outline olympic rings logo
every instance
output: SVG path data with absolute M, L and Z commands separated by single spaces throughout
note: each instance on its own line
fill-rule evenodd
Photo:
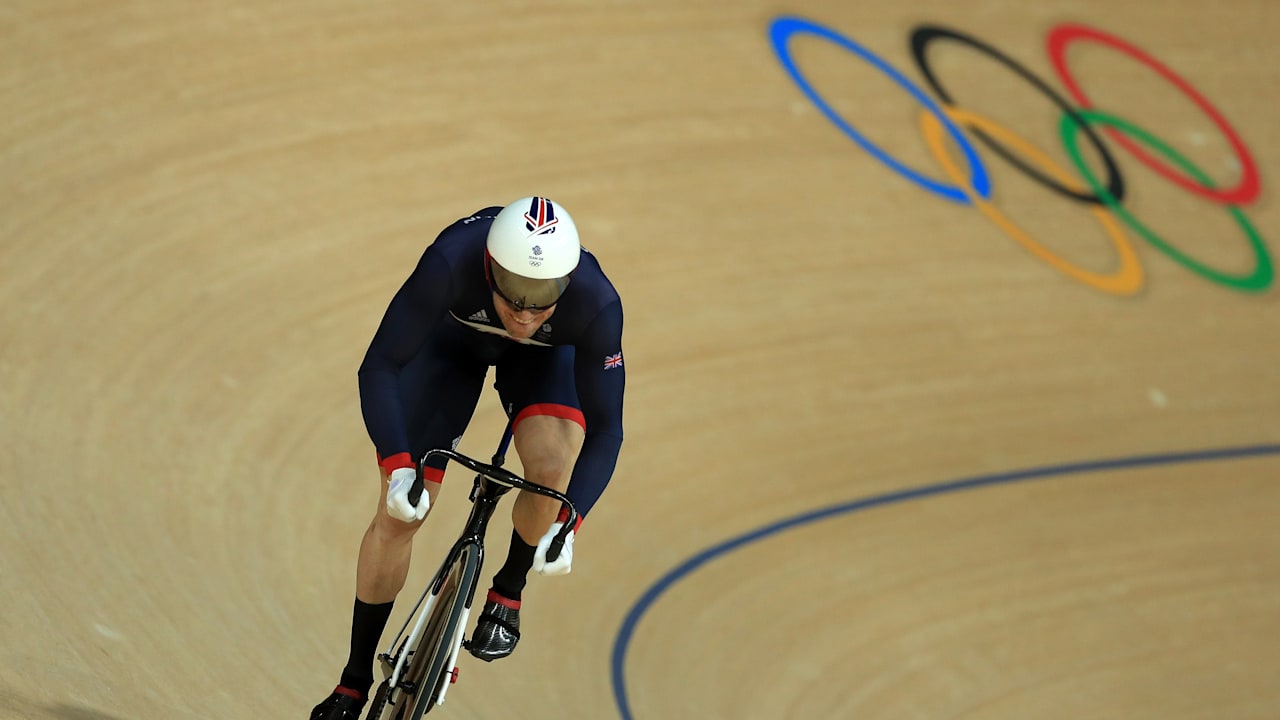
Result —
M 1084 25 L 1066 23 L 1050 29 L 1045 46 L 1057 76 L 1075 102 L 1074 106 L 1051 86 L 1009 56 L 982 41 L 952 29 L 931 25 L 918 26 L 911 34 L 910 45 L 915 62 L 938 102 L 872 51 L 827 27 L 796 17 L 780 17 L 771 24 L 770 35 L 775 52 L 792 79 L 829 120 L 867 152 L 900 175 L 932 193 L 958 203 L 971 205 L 1037 258 L 1071 278 L 1093 288 L 1117 295 L 1134 295 L 1143 285 L 1143 268 L 1122 224 L 1181 266 L 1210 281 L 1241 292 L 1262 292 L 1272 285 L 1273 269 L 1267 246 L 1241 208 L 1257 199 L 1262 189 L 1257 166 L 1251 152 L 1218 110 L 1186 81 L 1149 54 L 1121 38 Z M 1069 69 L 1065 52 L 1072 43 L 1096 43 L 1112 48 L 1153 69 L 1199 107 L 1220 130 L 1233 149 L 1241 170 L 1241 179 L 1234 187 L 1217 188 L 1209 176 L 1162 140 L 1120 116 L 1095 108 Z M 944 170 L 949 182 L 940 182 L 910 168 L 869 141 L 833 109 L 803 75 L 792 58 L 789 42 L 798 35 L 814 36 L 849 51 L 884 73 L 923 106 L 918 125 L 930 152 Z M 1125 183 L 1109 147 L 1095 130 L 1096 126 L 1133 157 L 1184 190 L 1226 208 L 1246 237 L 1255 258 L 1252 271 L 1234 274 L 1211 266 L 1180 250 L 1134 216 L 1124 205 Z M 1013 131 L 978 114 L 958 107 L 929 62 L 928 48 L 941 41 L 961 44 L 1001 63 L 1054 103 L 1063 112 L 1057 131 L 1079 177 L 1074 176 Z M 986 166 L 960 127 L 968 128 L 983 144 L 1032 179 L 1064 197 L 1088 205 L 1116 249 L 1120 268 L 1105 274 L 1077 266 L 1034 240 L 991 203 L 992 190 Z M 1107 177 L 1099 179 L 1085 163 L 1079 146 L 1082 136 L 1098 151 Z M 967 172 L 958 164 L 945 143 L 948 135 L 960 149 Z

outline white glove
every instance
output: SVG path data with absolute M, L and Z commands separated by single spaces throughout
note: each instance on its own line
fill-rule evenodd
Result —
M 416 508 L 409 500 L 409 492 L 416 478 L 416 470 L 412 468 L 399 468 L 391 471 L 386 500 L 387 509 L 390 516 L 407 523 L 421 521 L 427 513 L 430 501 L 429 494 L 424 488 Z
M 539 542 L 536 548 L 533 564 L 533 569 L 541 575 L 554 576 L 570 574 L 573 554 L 573 546 L 575 533 L 571 530 L 566 537 L 565 542 L 557 559 L 549 563 L 546 558 L 547 552 L 553 539 L 565 524 L 561 522 L 554 522 Z

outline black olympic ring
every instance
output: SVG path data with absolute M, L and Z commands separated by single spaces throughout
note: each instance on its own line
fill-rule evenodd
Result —
M 950 29 L 929 25 L 921 25 L 913 31 L 910 38 L 911 51 L 917 65 L 935 94 L 947 105 L 956 104 L 948 92 L 941 86 L 928 62 L 926 52 L 930 43 L 938 39 L 951 39 L 971 47 L 994 59 L 1015 72 L 1049 98 L 1072 119 L 1098 151 L 1106 167 L 1107 177 L 1106 189 L 1117 202 L 1123 200 L 1125 191 L 1124 182 L 1117 166 L 1101 139 L 1073 106 L 1050 86 L 1025 67 L 1000 51 L 975 38 Z M 1103 204 L 1105 200 L 1098 194 L 1072 190 L 1028 164 L 979 129 L 970 129 L 982 142 L 1028 176 L 1061 195 L 1084 203 Z

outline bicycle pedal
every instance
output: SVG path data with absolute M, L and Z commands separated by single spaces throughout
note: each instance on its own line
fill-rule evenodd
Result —
M 459 667 L 455 667 L 450 674 L 450 684 L 456 684 L 458 680 L 460 671 Z

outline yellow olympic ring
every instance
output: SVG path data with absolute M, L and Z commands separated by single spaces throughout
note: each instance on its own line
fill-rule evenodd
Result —
M 943 124 L 927 109 L 920 114 L 920 129 L 932 153 L 954 182 L 966 191 L 972 203 L 992 222 L 1039 259 L 1068 276 L 1093 288 L 1117 295 L 1132 295 L 1142 288 L 1144 276 L 1142 266 L 1134 248 L 1123 232 L 1120 223 L 1104 207 L 1094 206 L 1090 208 L 1112 240 L 1119 257 L 1119 269 L 1111 274 L 1096 273 L 1071 263 L 1034 240 L 1023 230 L 1012 222 L 991 203 L 970 190 L 968 179 L 952 158 L 946 145 Z M 953 123 L 982 131 L 1004 143 L 1075 191 L 1082 192 L 1088 190 L 1081 181 L 1056 164 L 1052 159 L 1012 131 L 970 111 L 943 104 L 941 109 Z

